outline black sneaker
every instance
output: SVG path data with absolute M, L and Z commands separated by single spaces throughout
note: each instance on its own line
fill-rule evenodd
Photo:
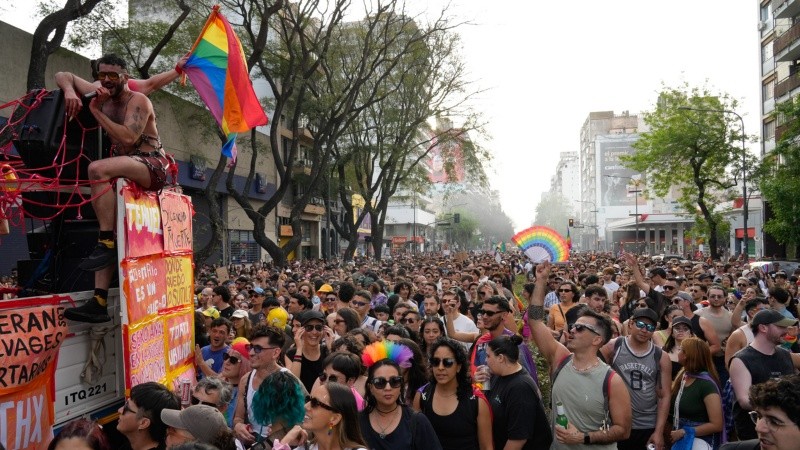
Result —
M 81 306 L 73 308 L 68 308 L 64 311 L 64 315 L 67 319 L 78 322 L 97 323 L 102 323 L 111 321 L 111 318 L 108 314 L 107 307 L 101 306 L 95 298 L 91 298 L 88 302 Z
M 81 270 L 93 272 L 101 270 L 116 263 L 117 259 L 117 255 L 116 248 L 109 248 L 105 245 L 98 242 L 93 252 L 84 260 L 78 266 Z

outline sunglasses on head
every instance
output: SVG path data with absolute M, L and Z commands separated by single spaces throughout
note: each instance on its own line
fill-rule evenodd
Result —
M 657 327 L 653 324 L 649 324 L 643 321 L 638 320 L 634 322 L 636 327 L 640 329 L 645 329 L 649 332 L 654 332 L 656 328 Z
M 192 394 L 191 399 L 191 405 L 196 405 L 200 404 L 208 406 L 215 408 L 217 408 L 217 405 L 209 402 L 203 401 L 202 401 L 198 398 Z
M 280 347 L 265 347 L 255 344 L 246 344 L 246 349 L 248 352 L 251 351 L 256 354 L 260 353 L 264 350 L 270 350 L 275 349 Z
M 324 327 L 324 325 L 320 324 L 316 324 L 312 325 L 310 324 L 308 325 L 304 325 L 304 328 L 306 332 L 310 332 L 315 331 L 319 332 L 323 331 Z
M 399 388 L 403 385 L 403 380 L 402 376 L 393 376 L 388 378 L 382 377 L 377 377 L 372 379 L 370 383 L 377 389 L 384 389 L 388 385 L 394 389 Z
M 239 358 L 235 356 L 231 356 L 230 354 L 226 353 L 224 354 L 223 355 L 223 361 L 227 361 L 229 360 L 231 364 L 238 364 L 240 360 Z
M 336 409 L 329 405 L 324 403 L 316 398 L 311 396 L 307 396 L 306 399 L 306 403 L 310 403 L 311 407 L 315 409 L 320 407 L 327 410 L 332 412 L 336 412 Z
M 324 372 L 322 372 L 319 376 L 319 380 L 323 383 L 328 382 L 326 381 L 334 382 L 338 382 L 338 376 L 336 375 L 329 375 Z M 343 383 L 346 380 L 342 380 Z
M 454 358 L 443 358 L 431 357 L 429 360 L 431 367 L 438 367 L 443 364 L 445 368 L 450 368 L 454 366 L 456 362 Z

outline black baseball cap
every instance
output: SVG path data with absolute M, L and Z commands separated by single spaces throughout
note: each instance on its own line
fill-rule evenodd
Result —
M 786 317 L 776 310 L 768 309 L 758 311 L 751 322 L 751 326 L 755 327 L 762 324 L 766 325 L 773 324 L 777 326 L 784 327 L 792 326 L 798 323 L 797 319 Z

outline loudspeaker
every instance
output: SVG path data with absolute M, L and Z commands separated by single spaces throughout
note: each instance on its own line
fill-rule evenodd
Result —
M 88 179 L 87 170 L 89 163 L 108 155 L 110 146 L 103 140 L 98 124 L 88 107 L 89 100 L 83 100 L 83 107 L 78 115 L 65 123 L 63 92 L 55 89 L 35 102 L 39 95 L 32 95 L 23 101 L 23 105 L 30 108 L 24 119 L 17 127 L 17 138 L 13 142 L 27 169 L 31 170 L 43 177 L 57 179 L 63 184 Z

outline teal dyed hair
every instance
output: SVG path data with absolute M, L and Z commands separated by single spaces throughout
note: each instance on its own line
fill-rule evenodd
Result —
M 279 371 L 266 377 L 259 387 L 253 398 L 252 409 L 256 421 L 263 424 L 271 424 L 281 421 L 285 422 L 287 429 L 301 423 L 305 415 L 305 397 L 299 380 L 289 372 Z

